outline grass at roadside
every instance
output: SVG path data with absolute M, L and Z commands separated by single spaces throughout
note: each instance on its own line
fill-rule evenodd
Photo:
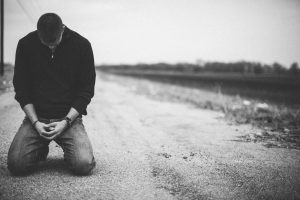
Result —
M 14 69 L 11 65 L 5 65 L 4 68 L 4 73 L 2 77 L 0 74 L 0 94 L 3 94 L 1 93 L 11 91 L 13 90 L 13 86 L 12 82 Z
M 173 101 L 186 103 L 199 108 L 214 110 L 223 112 L 229 123 L 248 124 L 261 128 L 261 132 L 248 134 L 237 139 L 236 141 L 251 142 L 262 142 L 267 147 L 276 147 L 296 149 L 300 149 L 300 107 L 296 105 L 290 106 L 266 103 L 255 99 L 243 98 L 238 95 L 234 96 L 223 94 L 221 86 L 217 86 L 209 91 L 197 88 L 193 88 L 182 86 L 178 84 L 164 83 L 151 80 L 147 80 L 142 78 L 134 78 L 126 76 L 118 76 L 118 78 L 113 78 L 113 80 L 132 88 L 136 92 L 140 94 L 146 95 L 152 98 L 163 101 Z M 104 75 L 104 78 L 111 78 L 107 75 Z

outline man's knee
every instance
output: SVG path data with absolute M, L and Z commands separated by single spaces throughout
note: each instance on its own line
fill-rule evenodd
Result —
M 14 155 L 10 153 L 11 154 L 8 154 L 7 166 L 9 171 L 14 175 L 16 176 L 20 176 L 28 174 L 31 171 L 29 167 L 28 169 L 28 163 L 26 158 L 25 157 L 21 157 L 17 155 Z
M 73 172 L 74 173 L 78 175 L 89 175 L 93 169 L 95 167 L 96 163 L 94 159 L 94 157 L 90 158 L 86 157 L 80 157 L 82 158 L 77 158 L 75 162 L 73 162 L 71 167 Z

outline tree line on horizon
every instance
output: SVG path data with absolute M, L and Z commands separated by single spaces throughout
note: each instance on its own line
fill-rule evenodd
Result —
M 264 64 L 253 62 L 239 61 L 241 62 L 232 62 L 228 63 L 218 62 L 200 62 L 196 64 L 190 63 L 182 63 L 172 64 L 164 63 L 146 64 L 142 63 L 131 65 L 125 64 L 113 65 L 105 64 L 98 66 L 101 68 L 107 70 L 111 69 L 130 70 L 160 70 L 184 72 L 205 72 L 226 73 L 230 73 L 253 74 L 268 74 L 299 76 L 300 74 L 300 70 L 299 66 L 297 62 L 292 63 L 290 67 L 287 68 L 280 64 L 275 62 L 271 65 Z
M 296 76 L 300 76 L 300 71 L 299 64 L 296 62 L 292 63 L 289 68 L 287 68 L 280 64 L 276 62 L 270 65 L 257 62 L 238 61 L 240 62 L 231 62 L 227 63 L 219 62 L 197 62 L 196 64 L 190 63 L 180 63 L 174 64 L 164 63 L 144 64 L 146 63 L 131 64 L 133 65 L 127 64 L 117 64 L 119 65 L 104 64 L 97 66 L 105 70 L 107 69 L 132 70 L 159 70 L 183 72 L 203 72 L 226 73 L 255 74 L 283 75 Z M 13 65 L 9 63 L 4 63 L 4 67 L 13 67 Z

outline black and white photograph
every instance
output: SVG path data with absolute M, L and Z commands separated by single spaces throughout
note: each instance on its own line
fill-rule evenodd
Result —
M 300 0 L 0 0 L 0 200 L 202 200 L 300 200 Z

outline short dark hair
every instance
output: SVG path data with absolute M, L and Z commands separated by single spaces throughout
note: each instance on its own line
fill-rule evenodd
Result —
M 60 35 L 62 30 L 63 30 L 63 24 L 61 19 L 57 14 L 53 13 L 45 13 L 47 14 L 43 14 L 39 19 L 37 23 L 37 28 L 39 35 L 43 41 L 47 43 L 51 43 L 55 42 Z

